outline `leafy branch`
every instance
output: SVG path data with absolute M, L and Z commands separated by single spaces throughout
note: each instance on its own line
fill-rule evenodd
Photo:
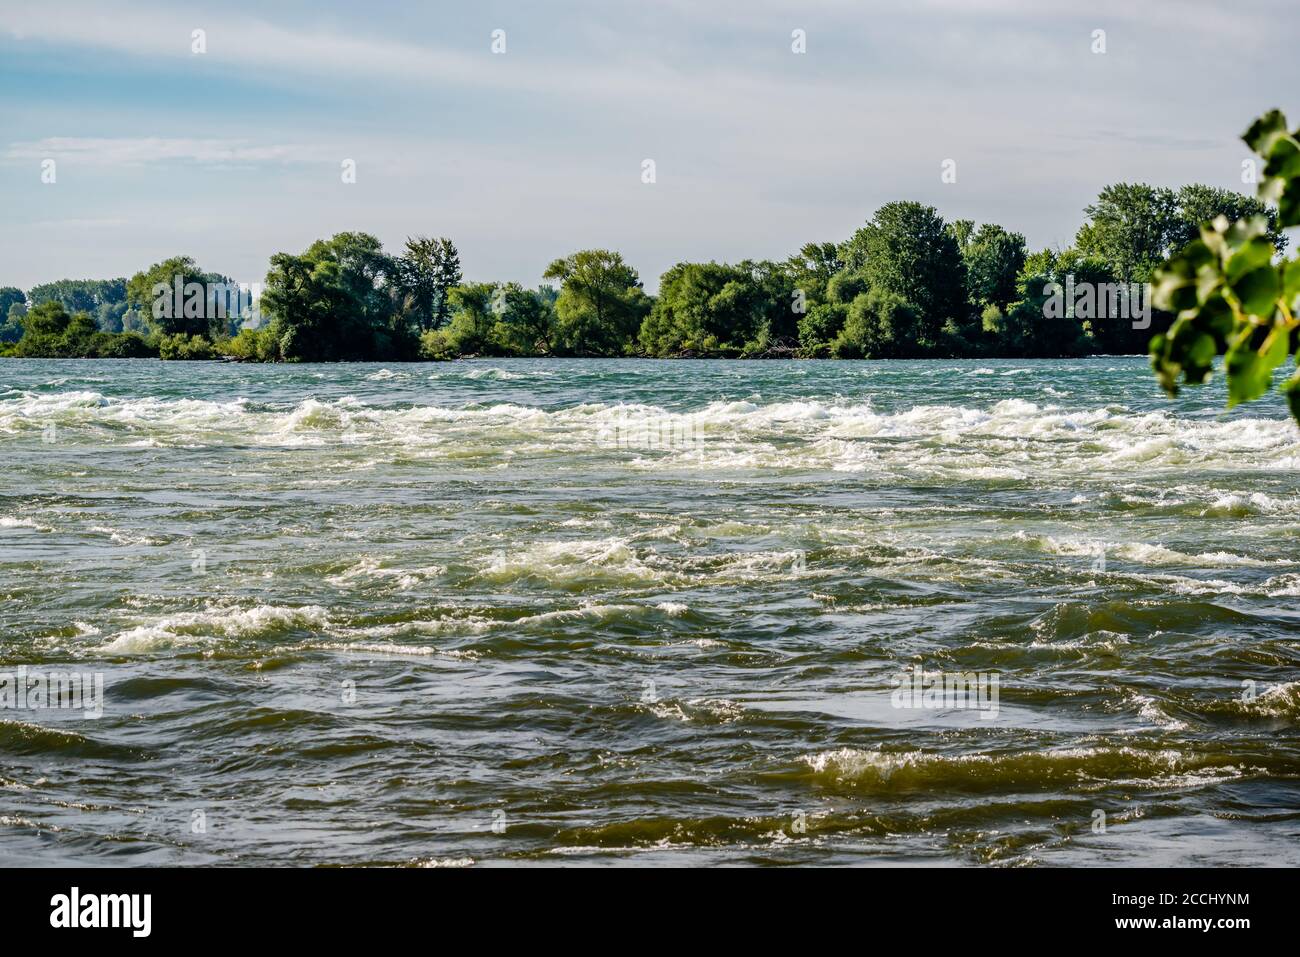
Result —
M 1300 260 L 1273 262 L 1276 251 L 1265 216 L 1257 215 L 1231 222 L 1222 215 L 1200 227 L 1200 238 L 1189 243 L 1156 271 L 1153 277 L 1154 306 L 1178 315 L 1168 332 L 1153 337 L 1150 348 L 1157 379 L 1168 395 L 1177 396 L 1180 377 L 1187 385 L 1208 382 L 1215 357 L 1224 355 L 1230 407 L 1262 397 L 1272 385 L 1273 372 L 1297 351 L 1300 304 Z M 1242 138 L 1265 162 L 1258 190 L 1261 201 L 1276 203 L 1278 228 L 1300 225 L 1300 131 L 1288 132 L 1284 115 L 1276 109 L 1257 120 Z M 1299 370 L 1280 386 L 1294 418 L 1300 423 L 1300 374 Z

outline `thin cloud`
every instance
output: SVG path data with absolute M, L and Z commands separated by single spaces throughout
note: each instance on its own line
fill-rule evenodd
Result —
M 225 139 L 138 137 L 103 138 L 85 137 L 48 137 L 41 140 L 12 143 L 3 156 L 10 160 L 54 159 L 76 161 L 86 165 L 107 166 L 140 166 L 154 163 L 183 162 L 222 165 L 321 161 L 323 157 L 319 150 L 289 145 L 261 145 L 242 140 Z

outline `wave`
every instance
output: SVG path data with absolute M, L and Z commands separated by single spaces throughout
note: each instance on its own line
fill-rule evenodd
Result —
M 143 749 L 98 740 L 74 730 L 57 729 L 20 721 L 0 719 L 0 746 L 6 753 L 18 755 L 40 755 L 49 754 L 64 758 L 80 758 L 92 760 L 127 761 L 145 759 L 150 755 Z
M 1067 557 L 1092 558 L 1096 560 L 1102 557 L 1123 559 L 1137 564 L 1163 566 L 1182 565 L 1201 567 L 1213 566 L 1232 567 L 1263 567 L 1295 565 L 1296 561 L 1289 559 L 1260 559 L 1224 551 L 1207 552 L 1194 554 L 1180 551 L 1156 543 L 1122 542 L 1076 538 L 1058 538 L 1047 535 L 1033 535 L 1020 530 L 1013 534 L 1012 538 L 1030 545 L 1045 553 Z
M 517 551 L 497 550 L 481 573 L 484 579 L 498 584 L 525 578 L 541 578 L 553 584 L 577 584 L 599 581 L 625 585 L 665 581 L 675 576 L 668 568 L 654 568 L 637 555 L 625 540 L 613 537 L 597 540 L 574 540 L 537 543 Z
M 1122 782 L 1150 786 L 1193 786 L 1220 779 L 1242 777 L 1251 772 L 1237 758 L 1170 749 L 1150 750 L 1131 747 L 1086 746 L 1049 750 L 947 755 L 920 751 L 890 752 L 842 748 L 802 756 L 814 780 L 866 790 L 899 791 L 934 788 L 981 791 L 1009 788 L 1037 788 Z
M 425 581 L 439 577 L 446 572 L 446 566 L 434 565 L 408 569 L 382 566 L 380 559 L 369 557 L 363 557 L 354 564 L 339 572 L 326 578 L 325 582 L 342 589 L 349 589 L 368 582 L 392 583 L 399 591 L 410 590 Z
M 43 532 L 50 532 L 54 530 L 51 527 L 43 525 L 30 518 L 4 515 L 0 515 L 0 529 L 16 529 L 23 528 Z
M 139 625 L 119 633 L 96 649 L 103 654 L 142 653 L 195 645 L 196 641 L 218 637 L 249 638 L 324 627 L 330 622 L 326 610 L 319 606 L 288 607 L 267 605 L 259 605 L 248 608 L 225 606 L 212 607 L 198 612 L 183 612 L 164 617 L 150 624 Z
M 662 719 L 673 720 L 684 723 L 729 724 L 739 720 L 744 716 L 745 710 L 742 705 L 727 699 L 711 699 L 698 698 L 685 700 L 671 699 L 638 703 L 637 708 Z
M 488 368 L 474 368 L 463 373 L 464 378 L 476 381 L 481 380 L 497 380 L 506 381 L 528 379 L 529 375 L 524 373 L 516 372 L 494 367 Z
M 1284 719 L 1290 723 L 1300 720 L 1300 680 L 1274 685 L 1255 695 L 1242 695 L 1203 706 L 1202 710 L 1211 715 L 1225 715 L 1249 719 Z
M 465 407 L 371 405 L 350 396 L 332 400 L 307 399 L 288 409 L 255 404 L 244 398 L 221 402 L 194 399 L 122 398 L 85 391 L 52 394 L 28 392 L 0 401 L 0 430 L 11 433 L 38 429 L 51 420 L 71 429 L 99 427 L 125 429 L 168 442 L 246 440 L 269 445 L 385 444 L 470 457 L 509 446 L 515 448 L 604 451 L 656 468 L 824 468 L 854 471 L 918 469 L 924 474 L 1019 480 L 1041 473 L 1203 466 L 1226 470 L 1285 469 L 1300 466 L 1300 433 L 1289 420 L 1248 418 L 1226 421 L 1179 418 L 1162 412 L 1135 413 L 1116 406 L 1075 410 L 1009 398 L 986 407 L 923 404 L 896 411 L 877 411 L 870 400 L 716 401 L 690 411 L 636 403 L 584 403 L 554 410 L 508 403 Z M 1252 495 L 1208 505 L 1211 509 L 1270 508 L 1269 500 Z M 469 370 L 486 376 L 495 370 Z

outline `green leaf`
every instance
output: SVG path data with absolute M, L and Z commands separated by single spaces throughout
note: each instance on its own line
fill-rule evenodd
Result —
M 1152 299 L 1156 308 L 1170 312 L 1178 312 L 1193 308 L 1207 297 L 1208 293 L 1201 288 L 1201 278 L 1198 271 L 1205 267 L 1213 270 L 1210 274 L 1214 279 L 1213 285 L 1218 285 L 1218 270 L 1217 261 L 1203 241 L 1197 240 L 1189 244 L 1180 252 L 1155 270 L 1152 276 Z
M 1266 201 L 1272 201 L 1278 205 L 1278 224 L 1283 228 L 1300 224 L 1300 144 L 1293 135 L 1288 134 L 1273 139 L 1259 188 L 1259 195 Z
M 1268 158 L 1263 172 L 1266 177 L 1283 179 L 1289 181 L 1300 175 L 1300 145 L 1289 134 L 1276 138 L 1269 152 L 1264 154 Z
M 1251 239 L 1239 246 L 1228 259 L 1224 273 L 1225 278 L 1231 283 L 1241 276 L 1256 269 L 1270 264 L 1275 251 L 1272 242 L 1262 236 Z
M 1271 150 L 1272 145 L 1278 135 L 1285 135 L 1287 131 L 1286 119 L 1282 112 L 1276 109 L 1267 113 L 1255 121 L 1242 136 L 1247 145 L 1258 154 L 1267 155 Z
M 1221 297 L 1225 280 L 1220 265 L 1216 262 L 1206 264 L 1199 268 L 1196 278 L 1196 302 L 1203 306 L 1217 298 Z
M 1282 323 L 1271 328 L 1258 348 L 1252 348 L 1252 342 L 1258 337 L 1259 327 L 1246 327 L 1227 352 L 1225 362 L 1228 384 L 1230 408 L 1242 402 L 1253 401 L 1267 392 L 1271 385 L 1273 371 L 1288 357 L 1289 331 Z
M 1295 420 L 1300 424 L 1300 371 L 1282 383 L 1281 390 L 1287 400 L 1290 412 Z
M 1278 224 L 1282 229 L 1300 224 L 1300 130 L 1293 134 L 1287 131 L 1285 116 L 1276 109 L 1259 118 L 1243 135 L 1243 140 L 1266 161 L 1258 189 L 1259 197 L 1266 202 L 1278 205 Z
M 1207 301 L 1197 314 L 1195 320 L 1197 327 L 1213 336 L 1217 350 L 1221 352 L 1227 349 L 1232 336 L 1240 321 L 1231 306 L 1224 297 L 1220 295 Z
M 1269 224 L 1265 216 L 1254 216 L 1231 223 L 1222 215 L 1199 227 L 1199 238 L 1171 256 L 1152 276 L 1152 301 L 1160 309 L 1177 312 L 1177 319 L 1165 334 L 1154 336 L 1150 343 L 1151 362 L 1161 387 L 1172 396 L 1177 394 L 1180 379 L 1191 385 L 1208 381 L 1216 355 L 1224 354 L 1230 407 L 1258 398 L 1270 389 L 1274 371 L 1284 362 L 1300 335 L 1287 324 L 1287 314 L 1300 315 L 1300 259 L 1274 265 L 1275 248 L 1269 240 Z M 1300 225 L 1300 131 L 1288 132 L 1285 116 L 1276 109 L 1257 120 L 1242 137 L 1266 161 L 1258 195 L 1278 206 L 1276 225 L 1282 228 Z M 1300 370 L 1281 387 L 1294 418 L 1300 423 Z
M 1276 270 L 1269 264 L 1243 274 L 1229 285 L 1239 300 L 1243 311 L 1249 315 L 1271 319 L 1276 309 L 1281 290 L 1280 279 Z
M 1277 199 L 1279 227 L 1285 228 L 1300 225 L 1300 182 L 1294 180 L 1287 184 Z
M 1282 266 L 1283 271 L 1282 297 L 1293 315 L 1300 310 L 1300 259 L 1285 262 Z
M 1153 303 L 1157 308 L 1169 312 L 1178 312 L 1195 307 L 1199 301 L 1196 287 L 1191 278 L 1171 268 L 1159 268 L 1153 275 L 1152 295 Z
M 1191 340 L 1185 352 L 1183 364 L 1185 380 L 1193 384 L 1202 384 L 1210 378 L 1214 359 L 1218 352 L 1213 336 L 1207 333 L 1198 331 Z
M 1216 225 L 1222 222 L 1226 223 L 1226 217 L 1221 216 L 1215 221 L 1217 230 L 1223 234 L 1229 249 L 1235 251 L 1250 242 L 1260 237 L 1266 236 L 1268 232 L 1268 225 L 1267 218 L 1261 214 L 1241 219 L 1220 228 Z

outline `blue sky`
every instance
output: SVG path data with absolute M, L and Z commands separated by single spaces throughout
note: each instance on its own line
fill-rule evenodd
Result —
M 548 261 L 582 247 L 618 248 L 653 291 L 660 273 L 679 260 L 782 258 L 809 240 L 842 240 L 891 199 L 922 199 L 949 217 L 997 222 L 1026 234 L 1031 246 L 1068 246 L 1090 199 L 1108 181 L 1205 182 L 1241 190 L 1242 129 L 1265 108 L 1300 109 L 1287 81 L 1300 14 L 1294 0 L 1251 0 L 1230 4 L 1192 0 L 916 0 L 905 5 L 841 0 L 561 0 L 546 3 L 120 2 L 0 2 L 0 286 L 126 275 L 178 252 L 244 282 L 261 280 L 269 256 L 342 230 L 372 231 L 394 250 L 411 234 L 449 235 L 458 243 L 468 278 L 537 283 Z M 55 159 L 57 183 L 41 183 L 41 162 Z M 342 160 L 356 160 L 357 182 L 341 182 Z M 790 52 L 794 29 L 806 31 L 807 53 Z M 505 30 L 506 54 L 491 53 L 492 31 Z M 207 53 L 191 53 L 194 29 L 205 30 Z M 945 159 L 956 160 L 957 182 L 940 182 Z M 656 161 L 656 183 L 640 181 L 646 158 Z M 1106 53 L 1091 52 L 1096 29 L 1106 30 Z

